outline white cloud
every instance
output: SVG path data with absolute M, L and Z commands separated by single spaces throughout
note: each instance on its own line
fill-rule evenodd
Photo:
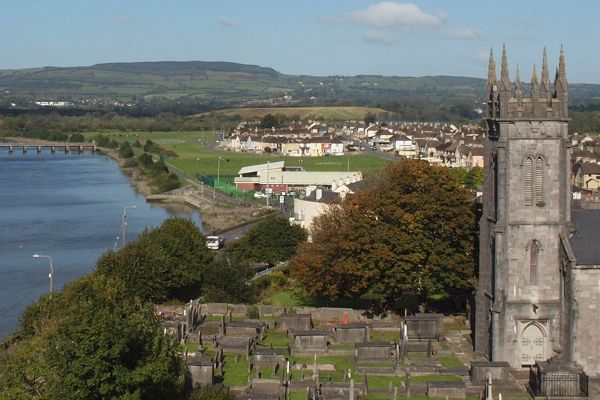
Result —
M 448 28 L 443 31 L 449 37 L 467 40 L 476 40 L 480 39 L 484 36 L 480 31 L 476 29 L 466 28 Z
M 482 63 L 487 63 L 489 60 L 489 52 L 481 51 L 472 55 L 472 57 L 471 57 L 474 61 Z
M 229 18 L 222 16 L 221 16 L 217 18 L 217 22 L 221 25 L 228 28 L 233 28 L 239 26 L 239 24 L 235 21 Z
M 131 26 L 138 25 L 138 22 L 131 18 L 131 17 L 123 15 L 118 15 L 120 16 L 115 16 L 114 19 L 118 24 L 126 26 Z
M 410 3 L 402 3 L 391 1 L 384 1 L 371 5 L 366 9 L 354 12 L 349 17 L 350 21 L 360 24 L 380 28 L 407 27 L 436 27 L 441 26 L 445 18 L 445 15 L 437 15 L 428 13 L 420 9 L 417 5 Z
M 362 39 L 366 42 L 371 43 L 375 43 L 379 44 L 390 45 L 394 44 L 395 40 L 392 36 L 384 32 L 379 31 L 369 30 L 362 35 Z

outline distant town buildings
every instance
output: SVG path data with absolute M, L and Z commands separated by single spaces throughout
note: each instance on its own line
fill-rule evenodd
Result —
M 221 144 L 223 149 L 236 152 L 267 153 L 276 153 L 284 156 L 303 157 L 340 156 L 350 152 L 364 152 L 377 151 L 393 153 L 402 158 L 414 158 L 423 159 L 431 163 L 453 167 L 464 167 L 483 166 L 483 146 L 484 132 L 479 125 L 465 125 L 458 127 L 449 123 L 402 122 L 366 124 L 362 121 L 350 121 L 334 126 L 312 121 L 306 124 L 294 122 L 282 128 L 260 128 L 249 123 L 242 123 L 237 126 L 226 140 Z

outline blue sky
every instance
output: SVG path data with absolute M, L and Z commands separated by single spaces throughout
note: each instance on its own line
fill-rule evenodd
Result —
M 437 75 L 485 76 L 489 49 L 493 46 L 498 60 L 502 44 L 506 44 L 513 76 L 515 64 L 519 62 L 522 80 L 529 80 L 531 67 L 541 60 L 543 47 L 547 46 L 551 71 L 557 65 L 560 43 L 564 44 L 569 82 L 600 83 L 600 54 L 598 50 L 600 1 L 525 0 L 496 2 L 476 0 L 420 1 L 302 0 L 86 0 L 4 0 L 0 6 L 0 69 L 48 66 L 74 66 L 117 61 L 202 60 L 232 61 L 272 67 L 285 74 L 340 75 L 373 74 L 409 76 Z

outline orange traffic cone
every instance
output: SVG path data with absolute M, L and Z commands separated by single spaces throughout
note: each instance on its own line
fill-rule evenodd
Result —
M 346 312 L 344 312 L 344 319 L 343 323 L 346 324 L 348 324 L 349 320 L 348 319 L 348 313 Z

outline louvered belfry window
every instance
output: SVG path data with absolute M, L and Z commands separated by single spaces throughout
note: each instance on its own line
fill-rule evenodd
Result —
M 538 156 L 535 161 L 534 189 L 535 201 L 536 205 L 543 205 L 543 187 L 544 161 L 542 157 Z
M 524 171 L 524 182 L 525 204 L 527 207 L 533 205 L 533 183 L 534 167 L 533 158 L 529 155 L 525 160 L 523 165 Z

